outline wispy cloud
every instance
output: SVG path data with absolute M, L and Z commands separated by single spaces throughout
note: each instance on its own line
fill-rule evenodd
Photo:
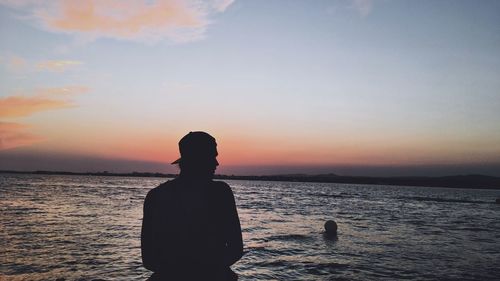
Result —
M 11 55 L 1 59 L 0 64 L 4 65 L 8 71 L 16 73 L 28 73 L 38 71 L 63 72 L 75 67 L 83 64 L 83 62 L 74 60 L 54 60 L 34 61 L 15 55 Z
M 27 61 L 23 58 L 18 56 L 10 56 L 8 57 L 1 62 L 6 65 L 7 69 L 12 72 L 21 72 L 27 69 L 29 65 Z
M 367 16 L 368 15 L 372 12 L 373 8 L 373 0 L 351 0 L 352 2 L 352 7 L 363 17 Z
M 4 150 L 22 146 L 30 145 L 43 140 L 44 139 L 27 131 L 30 127 L 29 125 L 17 123 L 9 122 L 0 122 L 0 150 Z
M 79 35 L 88 39 L 104 37 L 141 41 L 152 41 L 165 39 L 176 42 L 182 42 L 196 40 L 202 38 L 207 27 L 211 22 L 209 18 L 217 13 L 224 12 L 235 0 L 212 0 L 208 1 L 186 0 L 159 0 L 155 1 L 147 0 L 60 0 L 48 2 L 34 1 L 23 1 L 21 2 L 0 0 L 2 4 L 7 5 L 24 12 L 41 25 L 44 29 L 54 32 L 60 32 Z
M 214 0 L 213 3 L 213 5 L 214 9 L 220 12 L 224 12 L 234 1 L 235 0 Z
M 79 61 L 67 60 L 46 60 L 48 61 L 43 61 L 36 64 L 36 68 L 39 70 L 43 70 L 55 72 L 63 72 L 72 67 L 83 64 Z
M 31 96 L 20 95 L 16 95 L 0 98 L 0 118 L 8 118 L 28 116 L 38 112 L 59 109 L 63 108 L 74 107 L 75 105 L 72 100 L 68 98 L 68 96 L 85 92 L 89 89 L 82 86 L 73 86 L 71 87 L 49 88 L 43 88 L 35 90 L 35 95 Z
M 34 91 L 37 96 L 44 97 L 68 96 L 76 95 L 85 93 L 89 91 L 90 89 L 89 87 L 80 85 L 71 85 L 73 86 L 58 87 L 38 88 L 34 90 Z
M 15 95 L 0 98 L 0 118 L 16 118 L 25 117 L 40 112 L 72 107 L 76 106 L 71 97 L 88 91 L 89 89 L 84 86 L 70 86 L 66 87 L 40 88 L 30 91 L 31 96 L 28 93 L 20 92 Z M 9 149 L 21 146 L 26 146 L 43 140 L 43 138 L 29 132 L 30 126 L 25 124 L 10 122 L 4 122 L 0 121 L 0 150 Z
M 0 117 L 19 117 L 28 116 L 32 114 L 37 112 L 50 110 L 54 109 L 65 108 L 73 106 L 71 102 L 65 100 L 61 100 L 34 96 L 36 97 L 9 96 L 11 97 L 0 98 Z

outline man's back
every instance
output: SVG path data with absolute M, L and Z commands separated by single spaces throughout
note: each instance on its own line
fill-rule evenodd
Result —
M 225 276 L 230 271 L 229 266 L 238 260 L 242 254 L 242 247 L 241 230 L 232 192 L 227 184 L 210 180 L 200 181 L 184 179 L 181 177 L 165 183 L 151 190 L 145 199 L 143 225 L 141 238 L 143 262 L 146 268 L 155 272 L 156 276 L 161 276 L 171 278 L 194 279 L 202 276 L 206 280 L 228 280 Z

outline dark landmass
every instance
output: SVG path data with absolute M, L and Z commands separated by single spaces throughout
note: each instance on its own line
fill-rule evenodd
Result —
M 409 186 L 438 187 L 464 188 L 475 189 L 500 189 L 500 177 L 496 177 L 481 175 L 460 175 L 437 177 L 373 177 L 351 176 L 341 176 L 332 173 L 316 175 L 298 174 L 279 175 L 257 176 L 218 175 L 215 175 L 215 179 L 240 180 L 269 181 L 304 182 L 333 183 L 362 184 L 388 185 Z M 12 171 L 0 170 L 0 173 L 23 174 L 54 175 L 76 175 L 99 176 L 139 177 L 161 177 L 172 178 L 177 176 L 177 174 L 151 173 L 144 172 L 122 173 L 114 173 L 105 171 L 101 172 L 87 172 L 83 173 L 58 171 Z

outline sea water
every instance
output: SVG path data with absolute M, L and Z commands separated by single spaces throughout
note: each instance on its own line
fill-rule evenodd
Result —
M 500 280 L 500 204 L 493 203 L 500 195 L 500 190 L 436 188 L 346 184 L 255 181 L 227 181 L 234 191 L 241 222 L 246 253 L 241 260 L 232 267 L 242 280 Z M 151 273 L 141 266 L 140 235 L 143 201 L 147 191 L 168 179 L 162 178 L 0 174 L 0 280 L 145 280 Z M 336 220 L 339 229 L 337 239 L 323 235 L 323 226 L 326 220 Z

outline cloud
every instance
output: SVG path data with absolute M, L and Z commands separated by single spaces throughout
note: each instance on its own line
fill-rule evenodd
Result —
M 42 97 L 57 96 L 55 95 L 62 96 L 67 96 L 81 94 L 88 92 L 91 89 L 88 87 L 79 85 L 77 86 L 55 87 L 43 88 L 39 88 L 35 90 L 35 92 L 38 96 Z
M 41 88 L 33 90 L 31 96 L 23 95 L 23 93 L 6 97 L 0 98 L 0 118 L 13 118 L 29 116 L 35 113 L 45 111 L 66 108 L 76 106 L 69 98 L 77 94 L 86 93 L 89 89 L 84 86 L 69 86 L 67 87 Z M 43 138 L 27 131 L 31 127 L 24 124 L 9 122 L 4 122 L 0 121 L 0 150 L 4 150 L 22 146 L 26 146 L 43 140 Z
M 36 68 L 39 70 L 43 70 L 55 72 L 63 72 L 67 70 L 68 68 L 82 64 L 83 63 L 79 61 L 65 60 L 46 60 L 48 61 L 44 61 L 37 63 Z
M 50 110 L 54 109 L 65 108 L 73 106 L 73 103 L 63 100 L 54 99 L 39 97 L 27 97 L 12 96 L 4 98 L 0 98 L 0 117 L 19 117 L 28 116 L 32 114 L 37 112 Z
M 88 91 L 88 88 L 81 86 L 73 86 L 71 87 L 49 88 L 43 88 L 35 90 L 35 96 L 30 96 L 16 95 L 0 98 L 0 118 L 22 117 L 31 115 L 38 112 L 59 109 L 63 108 L 74 107 L 75 105 L 72 101 L 67 98 L 68 96 L 81 93 Z
M 357 10 L 362 17 L 366 16 L 372 12 L 373 8 L 373 0 L 352 0 L 353 8 Z
M 32 144 L 44 140 L 40 137 L 25 131 L 31 127 L 24 124 L 8 122 L 0 122 L 0 150 L 4 150 L 13 148 L 21 146 L 31 145 Z
M 235 0 L 212 0 L 208 1 L 188 0 L 158 0 L 154 1 L 148 0 L 60 0 L 47 2 L 35 1 L 21 1 L 21 2 L 0 0 L 3 4 L 26 13 L 28 17 L 33 19 L 45 29 L 54 32 L 60 32 L 78 35 L 90 40 L 103 37 L 140 41 L 154 41 L 166 39 L 175 42 L 182 42 L 195 40 L 203 38 L 206 28 L 212 22 L 208 19 L 213 15 L 225 11 Z
M 234 1 L 235 0 L 214 0 L 213 3 L 213 5 L 214 9 L 220 12 L 224 12 Z
M 11 55 L 4 58 L 0 58 L 0 64 L 5 65 L 7 70 L 11 72 L 20 73 L 18 72 L 29 73 L 35 71 L 63 72 L 73 67 L 83 64 L 83 62 L 74 60 L 48 60 L 36 62 L 28 60 L 22 57 L 14 55 Z
M 1 62 L 7 66 L 7 69 L 12 72 L 20 72 L 26 70 L 28 66 L 28 62 L 23 58 L 18 56 L 10 56 Z

